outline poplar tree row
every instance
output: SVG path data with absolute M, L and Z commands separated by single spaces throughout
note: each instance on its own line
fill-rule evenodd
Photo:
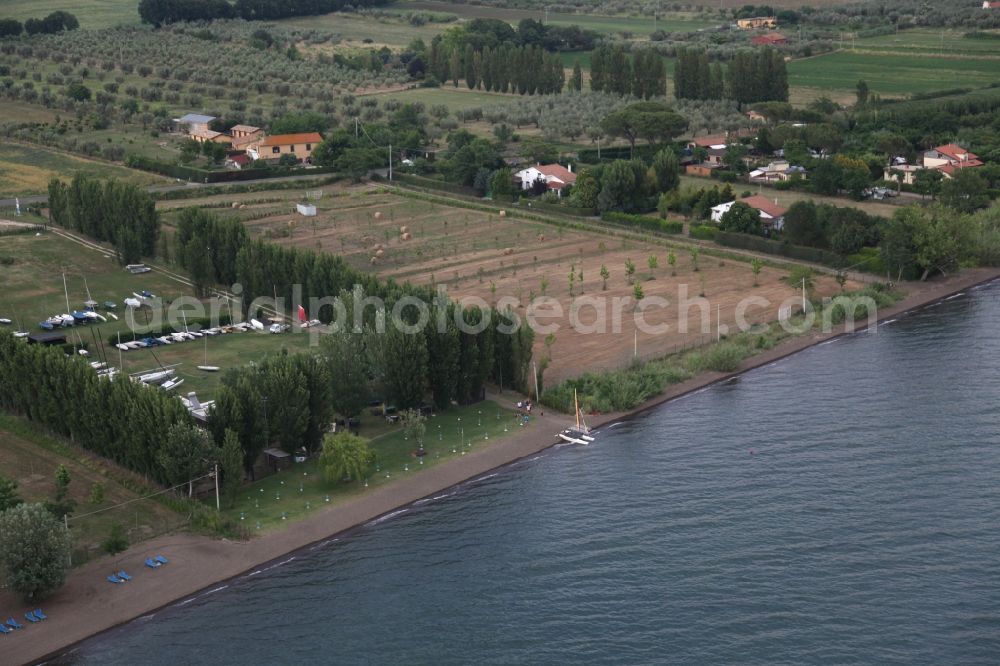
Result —
M 139 261 L 144 256 L 152 256 L 155 252 L 160 229 L 160 221 L 152 197 L 138 186 L 114 180 L 99 181 L 77 174 L 68 186 L 59 179 L 51 179 L 48 189 L 48 201 L 51 221 L 59 226 L 82 233 L 100 241 L 110 242 L 114 247 L 118 260 L 122 265 Z
M 721 62 L 710 63 L 706 51 L 696 49 L 686 49 L 678 51 L 674 74 L 674 94 L 679 99 L 732 99 L 741 104 L 768 101 L 788 101 L 788 84 L 786 64 L 782 55 L 773 48 L 739 51 L 724 69 Z
M 161 483 L 167 483 L 170 479 L 158 455 L 168 429 L 176 423 L 191 423 L 185 407 L 176 397 L 134 382 L 124 375 L 112 380 L 99 378 L 91 367 L 80 357 L 69 357 L 59 348 L 26 344 L 9 333 L 0 331 L 0 408 L 35 422 L 93 452 Z
M 622 95 L 631 95 L 644 99 L 666 95 L 666 72 L 663 58 L 653 49 L 640 49 L 630 55 L 622 46 L 601 46 L 593 51 L 591 58 L 591 90 L 615 93 Z
M 494 47 L 487 46 L 477 51 L 472 44 L 450 47 L 441 40 L 434 39 L 427 50 L 427 71 L 441 82 L 451 81 L 456 87 L 462 79 L 470 89 L 533 95 L 559 93 L 566 82 L 562 60 L 557 53 L 550 53 L 535 45 L 519 46 L 507 43 Z

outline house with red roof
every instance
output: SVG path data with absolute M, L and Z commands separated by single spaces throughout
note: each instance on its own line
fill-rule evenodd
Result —
M 977 155 L 956 144 L 949 143 L 924 152 L 923 157 L 923 167 L 941 171 L 949 179 L 958 169 L 980 167 L 984 165 Z
M 286 155 L 291 155 L 295 157 L 301 162 L 308 162 L 314 149 L 322 142 L 322 136 L 316 132 L 269 135 L 247 147 L 247 153 L 252 159 L 277 160 Z
M 544 180 L 549 191 L 555 191 L 558 196 L 562 196 L 562 190 L 575 182 L 577 176 L 572 171 L 572 165 L 566 167 L 556 163 L 545 165 L 537 165 L 523 169 L 515 173 L 514 180 L 520 184 L 522 190 L 530 190 L 539 179 Z
M 984 0 L 982 6 L 983 9 L 1000 9 L 1000 1 L 996 1 Z
M 787 209 L 778 205 L 776 200 L 773 201 L 761 195 L 755 195 L 739 200 L 739 201 L 757 210 L 760 214 L 761 221 L 765 229 L 774 229 L 780 231 L 783 227 L 784 219 Z M 721 221 L 723 215 L 737 202 L 735 200 L 712 207 L 711 212 L 711 220 L 717 223 Z

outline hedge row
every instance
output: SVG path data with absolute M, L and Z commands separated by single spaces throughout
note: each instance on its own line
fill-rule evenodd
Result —
M 616 212 L 606 212 L 601 215 L 603 221 L 630 227 L 636 227 L 661 233 L 672 234 L 678 234 L 682 232 L 683 228 L 683 223 L 678 221 L 673 221 L 647 216 Z
M 393 176 L 393 181 L 397 181 L 402 183 L 424 188 L 437 190 L 467 196 L 478 196 L 476 190 L 462 185 L 415 175 L 402 173 L 395 173 Z
M 321 186 L 332 184 L 340 180 L 340 176 L 335 175 L 316 179 L 244 184 L 223 185 L 206 187 L 180 189 L 154 193 L 152 195 L 155 200 L 180 200 L 192 198 L 199 198 L 219 194 L 252 193 L 252 192 L 293 189 L 310 189 Z
M 714 241 L 719 231 L 717 227 L 709 225 L 692 225 L 689 229 L 689 237 L 704 240 Z
M 126 166 L 157 173 L 175 178 L 194 182 L 215 183 L 282 177 L 297 175 L 331 173 L 335 170 L 331 167 L 264 169 L 251 169 L 216 171 L 164 162 L 139 155 L 129 155 L 125 161 Z
M 718 231 L 715 237 L 715 242 L 721 245 L 743 249 L 821 264 L 835 268 L 843 268 L 847 262 L 841 257 L 835 254 L 821 249 L 795 245 L 785 242 L 771 240 L 748 234 Z

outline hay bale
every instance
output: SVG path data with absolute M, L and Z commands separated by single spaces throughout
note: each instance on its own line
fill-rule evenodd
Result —
M 236 209 L 240 207 L 240 203 L 238 202 L 234 202 L 231 204 L 231 208 Z
M 377 263 L 377 257 L 373 256 L 371 257 L 370 258 L 370 264 L 374 264 Z
M 246 204 L 240 204 L 239 207 L 239 209 L 245 209 L 247 208 Z
M 409 230 L 408 226 L 404 226 L 406 225 L 400 227 L 400 232 L 401 234 L 405 234 L 409 232 Z
M 539 234 L 538 237 L 538 241 L 545 241 L 545 235 L 543 234 Z
M 407 233 L 403 233 L 401 237 L 403 241 L 408 241 L 412 239 L 412 235 L 408 232 Z
M 376 211 L 374 214 L 374 219 L 378 220 L 379 219 L 380 219 L 382 215 L 380 211 Z
M 384 250 L 380 249 L 378 249 L 375 254 L 375 257 L 380 258 L 384 255 Z
M 506 217 L 506 211 L 504 210 L 500 210 L 499 212 L 499 216 L 502 218 Z
M 502 251 L 504 256 L 509 256 L 513 254 L 515 249 L 511 248 L 506 248 Z

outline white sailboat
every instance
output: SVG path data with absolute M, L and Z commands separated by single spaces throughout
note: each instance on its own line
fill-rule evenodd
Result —
M 590 430 L 585 421 L 579 407 L 576 390 L 574 390 L 574 403 L 576 415 L 576 424 L 559 433 L 560 438 L 569 443 L 586 445 L 595 440 L 590 434 Z

